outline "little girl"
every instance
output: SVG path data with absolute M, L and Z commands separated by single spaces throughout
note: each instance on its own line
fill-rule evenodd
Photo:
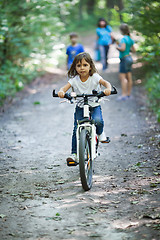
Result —
M 99 74 L 98 74 L 92 59 L 88 53 L 83 52 L 77 55 L 74 60 L 68 73 L 69 80 L 67 84 L 63 87 L 62 87 L 58 93 L 59 98 L 63 98 L 66 92 L 72 87 L 73 91 L 77 93 L 78 94 L 92 94 L 92 90 L 96 89 L 99 93 L 100 89 L 100 84 L 102 84 L 105 88 L 104 92 L 106 96 L 110 95 L 111 93 L 111 84 L 103 79 Z M 103 133 L 104 124 L 102 116 L 102 112 L 100 104 L 96 102 L 95 102 L 90 103 L 90 104 L 92 108 L 91 113 L 93 119 L 95 120 L 96 124 L 96 132 L 99 138 L 99 141 L 104 142 L 106 141 L 106 137 L 104 131 Z M 72 161 L 77 162 L 77 145 L 76 138 L 77 120 L 79 120 L 83 119 L 83 108 L 76 106 L 75 112 L 74 115 L 74 126 L 72 138 L 72 145 L 71 156 L 66 160 L 68 161 Z
M 122 96 L 119 97 L 118 100 L 126 100 L 130 98 L 132 87 L 132 77 L 131 68 L 133 61 L 131 56 L 130 55 L 130 51 L 135 52 L 134 43 L 130 36 L 130 32 L 129 28 L 127 24 L 123 24 L 120 26 L 120 30 L 123 35 L 124 35 L 120 42 L 120 44 L 121 45 L 117 46 L 117 50 L 119 50 L 120 54 L 120 66 L 119 75 L 121 83 L 122 91 Z
M 98 47 L 100 51 L 101 58 L 101 62 L 103 66 L 103 70 L 106 70 L 108 66 L 108 56 L 109 48 L 112 42 L 112 29 L 110 25 L 108 25 L 108 24 L 104 18 L 100 18 L 98 22 L 98 28 L 96 30 L 97 36 L 98 40 L 97 38 Z

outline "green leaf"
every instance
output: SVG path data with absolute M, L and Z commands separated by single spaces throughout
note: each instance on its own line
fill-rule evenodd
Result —
M 139 201 L 133 201 L 130 203 L 134 205 L 139 203 Z
M 150 183 L 150 187 L 154 188 L 158 186 L 157 185 L 156 183 Z
M 36 105 L 40 105 L 40 102 L 38 101 L 36 101 L 32 104 Z
M 139 167 L 141 164 L 140 162 L 139 162 L 134 165 Z

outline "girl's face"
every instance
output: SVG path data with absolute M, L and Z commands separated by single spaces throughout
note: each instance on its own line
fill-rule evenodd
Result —
M 100 27 L 103 28 L 105 27 L 106 23 L 106 22 L 102 20 L 102 21 L 99 22 Z
M 89 72 L 91 69 L 90 64 L 83 58 L 81 62 L 79 61 L 76 65 L 76 70 L 78 74 L 82 77 L 86 77 L 89 76 Z

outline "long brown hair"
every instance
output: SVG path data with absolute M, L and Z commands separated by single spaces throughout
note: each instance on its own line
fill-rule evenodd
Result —
M 84 52 L 83 52 L 79 54 L 75 57 L 75 58 L 68 72 L 68 77 L 71 78 L 76 77 L 74 76 L 78 75 L 78 71 L 77 73 L 76 68 L 77 63 L 82 62 L 82 59 L 85 59 L 86 62 L 90 64 L 91 70 L 90 68 L 89 75 L 91 76 L 95 73 L 97 72 L 95 65 L 91 57 L 88 53 Z
M 120 29 L 123 35 L 127 35 L 130 36 L 130 32 L 129 28 L 127 24 L 121 24 Z
M 97 26 L 100 27 L 101 27 L 100 22 L 103 21 L 105 22 L 105 24 L 104 28 L 108 27 L 106 26 L 109 25 L 107 21 L 103 18 L 99 18 Z

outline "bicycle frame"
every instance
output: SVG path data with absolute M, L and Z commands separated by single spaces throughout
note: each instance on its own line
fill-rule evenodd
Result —
M 86 122 L 81 124 L 81 123 L 78 122 L 77 131 L 77 157 L 79 161 L 79 138 L 81 130 L 84 128 L 87 130 L 88 130 L 91 142 L 91 156 L 92 160 L 96 158 L 96 128 L 94 123 L 89 120 L 90 114 L 89 106 L 88 104 L 88 100 L 87 98 L 83 107 L 83 113 L 84 121 L 86 118 Z

